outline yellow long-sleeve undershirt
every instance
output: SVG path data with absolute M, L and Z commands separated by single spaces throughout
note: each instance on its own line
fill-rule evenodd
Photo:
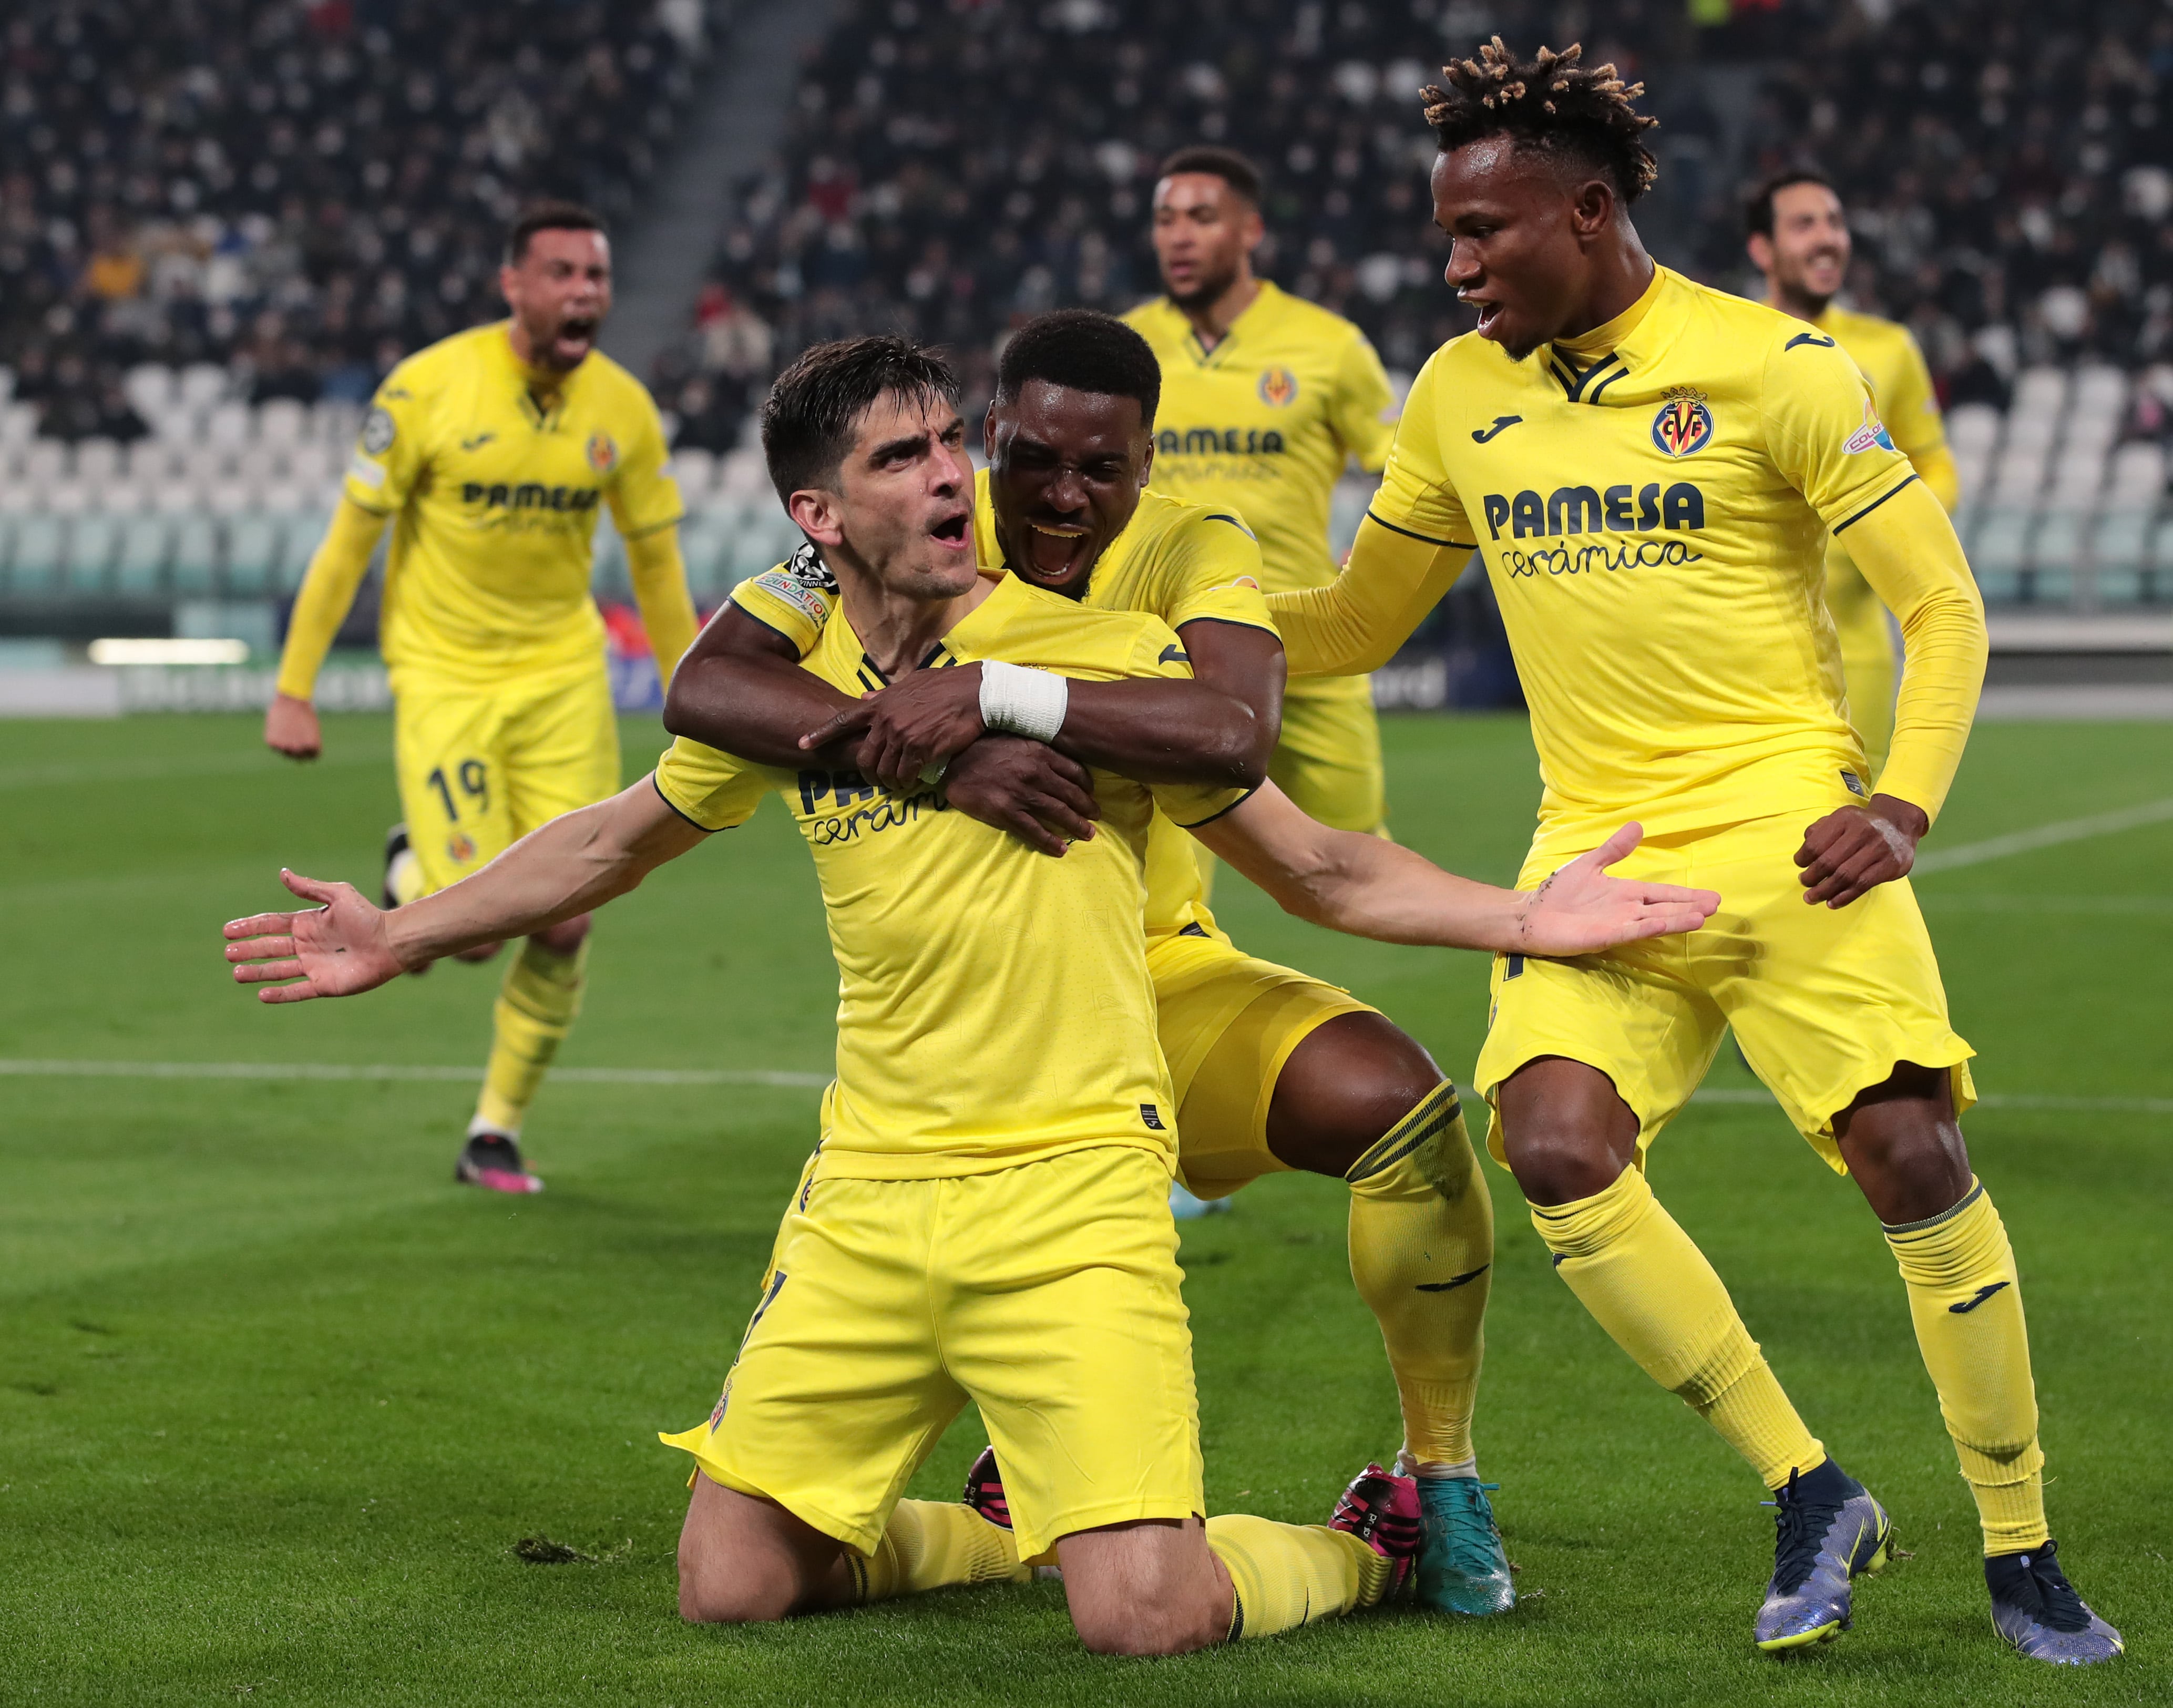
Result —
M 291 613 L 277 683 L 279 693 L 310 700 L 325 658 L 350 609 L 389 518 L 342 498 L 310 564 Z M 676 526 L 666 526 L 627 541 L 629 579 L 664 683 L 695 637 L 695 613 L 687 591 Z

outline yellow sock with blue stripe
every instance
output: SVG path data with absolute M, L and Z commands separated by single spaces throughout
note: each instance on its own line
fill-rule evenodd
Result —
M 1272 1635 L 1379 1603 L 1393 1582 L 1394 1564 L 1354 1535 L 1323 1526 L 1296 1526 L 1243 1514 L 1211 1517 L 1205 1524 L 1209 1546 L 1230 1572 L 1236 1597 L 1230 1640 Z
M 1378 1322 L 1401 1403 L 1406 1455 L 1418 1463 L 1460 1465 L 1474 1457 L 1471 1431 L 1493 1257 L 1492 1206 L 1452 1084 L 1444 1082 L 1429 1094 L 1350 1169 L 1349 1252 L 1353 1281 Z
M 1530 1205 L 1533 1223 L 1555 1254 L 1556 1272 L 1620 1346 L 1655 1380 L 1697 1410 L 1773 1489 L 1785 1485 L 1792 1470 L 1811 1470 L 1826 1457 L 1782 1390 L 1707 1260 L 1656 1199 L 1641 1169 L 1632 1165 L 1600 1193 L 1558 1206 Z
M 516 1136 L 541 1081 L 580 1012 L 585 979 L 587 940 L 571 954 L 558 954 L 531 938 L 526 940 L 504 974 L 494 1010 L 493 1042 L 476 1113 L 477 1124 Z
M 1973 1180 L 1970 1192 L 1952 1209 L 1927 1220 L 1885 1228 L 1905 1282 L 1920 1350 L 1939 1397 L 1941 1412 L 1978 1507 L 1987 1555 L 2035 1550 L 2047 1540 L 2037 1414 L 2025 1317 L 2013 1253 L 2001 1219 L 1981 1183 Z
M 1032 1569 L 1020 1564 L 1011 1532 L 990 1522 L 964 1503 L 903 1500 L 898 1502 L 875 1552 L 865 1558 L 849 1553 L 845 1556 L 855 1579 L 854 1603 L 861 1604 L 943 1588 L 1001 1581 L 1024 1582 L 1032 1580 Z

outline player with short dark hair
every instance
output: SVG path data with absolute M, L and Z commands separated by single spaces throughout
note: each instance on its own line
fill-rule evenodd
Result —
M 387 840 L 387 903 L 416 900 L 480 868 L 546 819 L 605 798 L 619 787 L 619 750 L 600 617 L 590 593 L 599 508 L 611 508 L 661 679 L 666 681 L 695 630 L 676 532 L 682 509 L 656 407 L 641 383 L 594 347 L 612 298 L 611 248 L 599 216 L 572 202 L 547 202 L 525 211 L 510 229 L 499 280 L 510 317 L 455 335 L 400 362 L 375 394 L 332 522 L 295 601 L 264 739 L 296 759 L 315 758 L 322 739 L 312 699 L 317 674 L 391 520 L 380 632 L 395 698 L 396 765 L 404 820 Z M 456 1180 L 508 1193 L 540 1190 L 518 1144 L 526 1113 L 581 1005 L 589 925 L 583 916 L 556 923 L 524 942 L 502 980 L 484 1085 L 456 1167 Z M 488 959 L 494 944 L 466 949 L 461 959 Z
M 1296 671 L 1368 670 L 1386 658 L 1478 552 L 1490 574 L 1526 692 L 1546 792 L 1522 882 L 1534 882 L 1634 811 L 1649 833 L 1634 869 L 1711 885 L 1724 897 L 1712 928 L 1667 950 L 1496 960 L 1492 1020 L 1475 1077 L 1493 1109 L 1489 1148 L 1512 1170 L 1562 1279 L 1633 1360 L 1704 1416 L 1777 1493 L 1777 1559 L 1754 1640 L 1779 1651 L 1835 1636 L 1852 1618 L 1852 1578 L 1887 1558 L 1890 1519 L 1804 1427 L 1705 1258 L 1654 1199 L 1643 1172 L 1647 1147 L 1697 1087 L 1726 1030 L 1824 1161 L 1855 1177 L 1880 1220 L 1905 1284 L 1919 1344 L 1981 1520 L 1995 1627 L 2027 1657 L 2065 1664 L 2109 1659 L 2122 1645 L 2065 1580 L 2046 1523 L 2035 1395 L 2015 1262 L 1998 1212 L 1971 1168 L 1959 1122 L 1975 1091 L 1907 873 L 1960 761 L 1987 654 L 1982 605 L 1947 515 L 1890 438 L 1856 366 L 1831 338 L 1769 308 L 1701 287 L 1650 261 L 1628 213 L 1654 175 L 1635 87 L 1572 49 L 1518 59 L 1496 40 L 1426 94 L 1439 149 L 1432 179 L 1437 221 L 1453 242 L 1446 278 L 1479 313 L 1478 331 L 1437 350 L 1414 385 L 1383 483 L 1343 577 L 1333 587 L 1270 601 Z M 1908 638 L 1891 756 L 1874 791 L 1841 700 L 1838 644 L 1820 595 L 1826 536 L 1839 534 Z
M 1153 195 L 1151 236 L 1166 293 L 1124 316 L 1151 345 L 1162 370 L 1163 396 L 1157 421 L 1154 484 L 1167 496 L 1238 515 L 1259 541 L 1264 589 L 1274 593 L 1324 585 L 1337 572 L 1329 539 L 1332 492 L 1348 462 L 1378 473 L 1393 435 L 1396 402 L 1378 355 L 1356 325 L 1254 274 L 1252 255 L 1264 240 L 1262 175 L 1252 162 L 1230 148 L 1204 145 L 1181 148 L 1165 159 Z M 1382 832 L 1387 818 L 1378 723 L 1364 681 L 1323 677 L 1287 685 L 1271 775 L 1308 815 L 1344 829 Z
M 1779 174 L 1759 186 L 1746 205 L 1746 240 L 1749 256 L 1766 279 L 1768 305 L 1809 323 L 1836 342 L 1858 364 L 1887 430 L 1929 489 L 1950 512 L 1959 500 L 1959 472 L 1946 445 L 1937 395 L 1922 353 L 1906 326 L 1839 306 L 1835 299 L 1846 281 L 1852 246 L 1840 197 L 1826 177 L 1814 171 L 1797 170 Z M 1849 717 L 1864 743 L 1869 776 L 1874 780 L 1884 767 L 1892 733 L 1896 663 L 1889 615 L 1838 538 L 1829 541 L 1825 596 L 1839 637 Z

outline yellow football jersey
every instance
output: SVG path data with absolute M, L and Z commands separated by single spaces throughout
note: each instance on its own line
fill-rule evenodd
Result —
M 1275 632 L 1259 585 L 1260 552 L 1248 531 L 1233 515 L 1178 501 L 1151 489 L 1142 493 L 1135 515 L 1096 563 L 1081 603 L 1090 609 L 1149 613 L 1173 631 L 1194 620 L 1224 622 Z M 1192 926 L 1214 930 L 1189 834 L 1158 815 L 1148 841 L 1148 935 L 1164 935 Z M 781 566 L 736 587 L 731 597 L 752 615 L 787 637 L 803 655 L 812 647 L 835 606 L 836 596 L 825 575 Z M 996 532 L 986 470 L 976 478 L 974 522 L 978 560 L 989 569 L 1006 564 Z
M 1838 644 L 1823 597 L 1825 543 L 1916 477 L 1881 423 L 1858 367 L 1832 337 L 1766 307 L 1701 287 L 1663 268 L 1636 304 L 1588 336 L 1539 348 L 1521 361 L 1473 334 L 1450 342 L 1429 359 L 1410 396 L 1372 514 L 1384 525 L 1433 542 L 1475 545 L 1486 563 L 1520 671 L 1544 777 L 1540 844 L 1588 846 L 1626 819 L 1662 833 L 1736 822 L 1831 800 L 1836 780 L 1863 796 L 1863 752 L 1844 714 Z
M 1812 325 L 1835 339 L 1863 373 L 1881 418 L 1897 448 L 1914 461 L 1945 445 L 1944 423 L 1931 374 L 1915 338 L 1903 324 L 1831 305 Z
M 515 354 L 504 322 L 460 332 L 403 360 L 380 386 L 343 483 L 346 498 L 373 513 L 395 515 L 380 621 L 382 652 L 391 666 L 422 666 L 435 675 L 486 683 L 601 655 L 604 629 L 590 594 L 597 507 L 608 502 L 621 534 L 631 537 L 674 525 L 682 514 L 678 491 L 664 468 L 668 449 L 655 404 L 639 381 L 598 352 L 562 376 L 529 370 Z
M 1156 490 L 1189 503 L 1237 511 L 1259 539 L 1270 593 L 1324 585 L 1338 570 L 1329 546 L 1330 495 L 1350 457 L 1371 471 L 1381 468 L 1395 429 L 1394 396 L 1378 357 L 1355 324 L 1264 281 L 1256 297 L 1211 352 L 1178 309 L 1165 297 L 1139 306 L 1124 317 L 1152 346 L 1163 373 L 1152 480 Z
M 1143 941 L 1143 863 L 1149 823 L 1157 806 L 1184 824 L 1205 822 L 1243 798 L 1240 791 L 1137 784 L 1097 771 L 1097 835 L 1054 859 L 945 806 L 935 792 L 887 796 L 853 773 L 761 768 L 682 738 L 659 764 L 655 784 L 666 800 L 698 826 L 714 831 L 745 822 L 766 791 L 784 796 L 816 859 L 840 978 L 836 1081 L 826 1102 L 819 1172 L 865 1178 L 918 1178 L 979 1172 L 1090 1145 L 1146 1148 L 1173 1162 L 1175 1115 Z M 1184 649 L 1167 625 L 1146 614 L 1094 612 L 1006 576 L 943 638 L 930 668 L 995 658 L 1088 680 L 1189 675 Z M 882 682 L 847 619 L 825 622 L 802 666 L 849 693 Z

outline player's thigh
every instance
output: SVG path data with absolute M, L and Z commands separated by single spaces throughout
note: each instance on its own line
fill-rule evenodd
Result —
M 709 1421 L 666 1440 L 693 1454 L 704 1474 L 725 1487 L 773 1501 L 809 1525 L 865 1554 L 873 1549 L 906 1482 L 962 1405 L 964 1394 L 945 1371 L 939 1330 L 930 1305 L 930 1226 L 939 1183 L 817 1179 L 786 1220 L 766 1282 Z
M 1593 954 L 1557 959 L 1497 954 L 1492 967 L 1488 1027 L 1475 1071 L 1476 1087 L 1490 1105 L 1488 1150 L 1498 1162 L 1509 1162 L 1499 1090 L 1520 1068 L 1541 1058 L 1556 1057 L 1585 1064 L 1604 1075 L 1638 1120 L 1637 1156 L 1691 1096 L 1709 1067 L 1727 1026 L 1716 1002 L 1693 983 L 1681 938 L 1655 940 Z M 1673 848 L 1648 842 L 1610 870 L 1618 876 L 1682 883 L 1683 858 Z M 1570 855 L 1528 860 L 1518 886 L 1530 888 Z
M 514 834 L 520 837 L 560 816 L 608 798 L 620 788 L 621 760 L 617 727 L 607 673 L 600 667 L 565 675 L 530 696 L 509 725 L 502 786 L 508 800 Z
M 1294 1165 L 1277 1157 L 1269 1144 L 1270 1115 L 1280 1078 L 1291 1056 L 1318 1028 L 1340 1015 L 1374 1012 L 1346 991 L 1244 953 L 1218 937 L 1179 936 L 1160 939 L 1150 946 L 1149 963 L 1157 999 L 1159 1036 L 1177 1099 L 1180 1178 L 1201 1197 L 1222 1197 L 1264 1173 L 1285 1171 Z
M 1830 1167 L 1842 1168 L 1831 1119 L 1867 1087 L 1883 1084 L 1901 1062 L 1950 1070 L 1957 1114 L 1975 1101 L 1967 1062 L 1974 1052 L 1952 1028 L 1943 980 L 1922 914 L 1907 880 L 1879 886 L 1841 909 L 1806 906 L 1793 855 L 1814 811 L 1754 822 L 1717 834 L 1697 851 L 1691 882 L 1720 889 L 1730 929 L 1709 944 L 1703 930 L 1687 940 L 1699 979 L 1726 1013 L 1748 1061 Z
M 1335 828 L 1366 832 L 1381 830 L 1386 817 L 1383 766 L 1378 720 L 1363 677 L 1295 685 L 1285 699 L 1281 737 L 1270 766 L 1270 778 L 1309 816 Z
M 1113 1145 L 1062 1154 L 1043 1161 L 946 1183 L 937 1310 L 948 1367 L 978 1404 L 997 1453 L 1021 1557 L 1031 1558 L 1065 1533 L 1143 1519 L 1182 1519 L 1204 1511 L 1189 1318 L 1181 1296 L 1176 1231 L 1167 1212 L 1168 1168 L 1153 1152 Z
M 502 768 L 508 698 L 501 692 L 395 676 L 396 771 L 403 818 L 424 876 L 426 893 L 443 888 L 487 865 L 514 841 L 513 822 L 504 793 L 493 781 Z

